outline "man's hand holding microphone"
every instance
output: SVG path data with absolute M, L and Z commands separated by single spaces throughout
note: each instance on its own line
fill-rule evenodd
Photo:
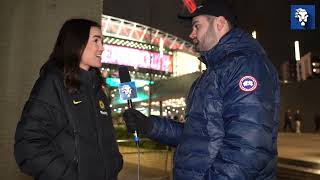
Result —
M 153 122 L 151 119 L 140 112 L 139 111 L 132 108 L 130 108 L 126 110 L 125 111 L 123 114 L 123 118 L 126 124 L 128 132 L 133 133 L 135 132 L 135 129 L 139 134 L 143 134 L 146 135 L 152 130 L 153 126 Z

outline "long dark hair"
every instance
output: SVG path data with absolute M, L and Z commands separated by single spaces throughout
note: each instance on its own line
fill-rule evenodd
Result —
M 99 23 L 90 20 L 84 19 L 70 19 L 65 22 L 60 30 L 59 34 L 57 39 L 53 50 L 47 62 L 41 68 L 40 72 L 44 70 L 48 67 L 52 66 L 56 67 L 63 72 L 64 76 L 64 83 L 69 93 L 74 93 L 78 91 L 80 87 L 80 83 L 79 78 L 80 67 L 79 67 L 82 55 L 88 41 L 91 27 L 101 27 Z M 101 78 L 102 80 L 101 74 L 98 68 L 92 68 L 89 70 L 94 70 L 97 74 L 100 80 L 100 83 L 102 83 Z

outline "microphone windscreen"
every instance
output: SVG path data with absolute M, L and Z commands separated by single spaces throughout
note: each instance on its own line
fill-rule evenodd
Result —
M 124 66 L 120 66 L 118 70 L 119 70 L 119 74 L 120 82 L 122 83 L 126 82 L 130 82 L 131 80 L 130 75 L 128 69 L 128 67 Z

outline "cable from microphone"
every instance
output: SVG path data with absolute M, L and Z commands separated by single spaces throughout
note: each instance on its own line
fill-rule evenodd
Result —
M 133 134 L 134 138 L 134 141 L 137 143 L 139 143 L 139 139 L 140 140 L 136 129 Z M 128 101 L 127 99 L 128 108 L 134 108 L 133 104 L 131 99 L 129 99 Z
M 126 100 L 127 100 L 128 108 L 134 108 L 131 98 L 132 99 L 137 97 L 137 90 L 134 82 L 131 81 L 130 75 L 128 69 L 128 67 L 124 66 L 120 66 L 119 69 L 119 75 L 120 81 L 119 88 L 119 92 L 121 99 Z M 135 130 L 133 136 L 134 134 L 134 140 L 136 143 L 138 154 L 138 170 L 137 168 L 138 176 L 137 174 L 138 180 L 140 179 L 140 153 L 139 140 L 140 140 L 138 135 L 137 130 Z

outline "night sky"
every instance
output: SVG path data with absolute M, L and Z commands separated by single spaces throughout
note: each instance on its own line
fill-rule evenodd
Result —
M 320 55 L 320 27 L 319 4 L 319 0 L 307 1 L 309 0 L 299 1 L 275 0 L 231 0 L 233 7 L 238 19 L 239 26 L 248 32 L 255 30 L 257 31 L 257 38 L 267 52 L 272 62 L 278 67 L 283 62 L 289 60 L 294 60 L 294 41 L 299 39 L 300 43 L 301 56 L 310 51 Z M 181 13 L 182 0 L 116 0 L 104 0 L 104 14 L 121 18 L 147 25 L 168 32 L 189 41 L 188 35 L 191 29 L 191 24 L 178 19 L 177 15 Z M 311 2 L 316 3 L 316 15 L 317 13 L 316 22 L 317 29 L 313 31 L 294 31 L 290 29 L 290 4 L 300 2 L 306 3 Z

